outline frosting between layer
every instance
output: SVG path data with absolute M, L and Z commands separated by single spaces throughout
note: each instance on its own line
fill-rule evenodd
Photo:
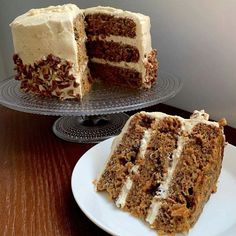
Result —
M 125 68 L 134 69 L 139 72 L 142 73 L 142 77 L 144 77 L 146 72 L 145 66 L 146 56 L 151 50 L 151 48 L 149 52 L 148 50 L 145 54 L 141 53 L 140 53 L 140 57 L 138 62 L 137 63 L 131 62 L 127 62 L 123 61 L 119 62 L 112 62 L 107 60 L 96 58 L 92 58 L 89 60 L 94 61 L 104 64 L 108 64 Z M 109 42 L 115 42 L 123 44 L 127 44 L 133 46 L 134 46 L 139 50 L 137 51 L 142 52 L 143 50 L 140 44 L 141 43 L 137 43 L 137 39 L 130 38 L 126 37 L 116 36 L 107 36 L 107 37 L 99 39 L 100 40 L 106 41 Z M 93 37 L 91 38 L 95 40 L 95 38 L 97 39 L 99 38 Z
M 130 177 L 128 177 L 125 182 L 121 190 L 121 192 L 118 197 L 116 201 L 116 206 L 119 207 L 123 208 L 126 202 L 126 199 L 129 192 L 133 184 L 133 182 Z
M 106 64 L 113 66 L 121 67 L 127 69 L 132 69 L 136 71 L 141 73 L 142 71 L 142 69 L 141 69 L 139 64 L 138 63 L 128 62 L 123 62 L 125 61 L 119 62 L 113 62 L 98 58 L 91 58 L 90 61 L 95 63 Z

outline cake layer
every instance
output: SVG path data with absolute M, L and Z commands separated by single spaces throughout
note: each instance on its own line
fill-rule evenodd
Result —
M 93 79 L 98 79 L 104 81 L 109 84 L 119 85 L 122 86 L 126 86 L 136 88 L 140 87 L 142 85 L 142 81 L 141 74 L 137 71 L 133 69 L 129 69 L 116 66 L 113 66 L 106 63 L 106 64 L 97 63 L 93 62 L 89 62 L 89 67 L 91 75 Z
M 95 41 L 87 41 L 86 45 L 87 49 L 88 56 L 91 58 L 98 58 L 114 62 L 122 62 L 120 61 L 129 62 L 138 62 L 140 57 L 138 49 L 134 46 L 129 45 L 127 44 L 119 43 L 111 41 L 93 40 Z
M 113 20 L 122 19 L 129 19 L 130 21 L 126 23 L 128 23 L 130 28 L 125 31 L 129 31 L 133 33 L 131 33 L 131 37 L 139 36 L 145 36 L 145 38 L 150 31 L 150 19 L 148 16 L 141 14 L 114 8 L 110 7 L 96 6 L 98 7 L 93 7 L 85 9 L 84 8 L 84 12 L 85 16 L 91 15 L 89 16 L 96 15 L 94 16 L 100 15 L 100 14 L 105 16 L 106 17 L 111 17 L 115 19 Z M 94 32 L 92 32 L 92 34 L 96 34 L 96 25 L 109 23 L 109 21 L 104 20 L 104 21 L 93 24 L 95 28 Z M 114 35 L 122 35 L 123 31 L 118 34 L 114 33 Z M 121 26 L 121 29 L 126 29 L 125 26 Z M 111 24 L 111 28 L 114 27 L 114 24 Z M 147 40 L 146 43 L 150 43 L 150 40 Z M 93 20 L 91 17 L 90 19 L 91 23 Z M 123 36 L 128 37 L 130 36 L 127 35 L 123 35 Z M 117 29 L 119 31 L 118 26 Z M 148 51 L 150 51 L 150 47 Z M 130 33 L 127 32 L 129 35 Z M 103 34 L 102 31 L 101 34 Z
M 156 81 L 157 78 L 158 62 L 156 58 L 157 54 L 156 50 L 152 50 L 151 52 L 146 55 L 145 56 L 142 60 L 140 58 L 138 63 L 132 62 L 128 62 L 122 61 L 118 62 L 110 61 L 104 59 L 98 58 L 90 58 L 90 62 L 100 64 L 107 64 L 111 66 L 124 68 L 125 69 L 129 69 L 134 70 L 140 73 L 141 79 L 142 87 L 146 88 L 150 88 L 152 84 Z
M 131 19 L 124 17 L 116 17 L 113 15 L 106 14 L 100 13 L 95 13 L 93 14 L 87 14 L 85 18 L 86 24 L 87 22 L 86 33 L 89 35 L 102 35 L 106 36 L 113 35 L 128 37 L 133 38 L 136 36 L 136 26 L 135 22 Z

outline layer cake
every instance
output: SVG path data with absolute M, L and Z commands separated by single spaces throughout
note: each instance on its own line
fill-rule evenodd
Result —
M 81 99 L 90 89 L 93 81 L 98 80 L 106 84 L 122 86 L 126 86 L 134 88 L 150 88 L 157 78 L 157 71 L 158 65 L 156 57 L 156 50 L 151 49 L 150 22 L 149 17 L 138 13 L 134 13 L 109 7 L 95 7 L 82 10 L 73 4 L 67 4 L 60 6 L 51 6 L 46 8 L 36 9 L 32 9 L 24 14 L 16 18 L 11 24 L 12 33 L 15 52 L 14 59 L 16 74 L 15 78 L 21 81 L 21 87 L 24 91 L 29 92 L 43 96 L 56 96 L 63 100 L 73 98 Z

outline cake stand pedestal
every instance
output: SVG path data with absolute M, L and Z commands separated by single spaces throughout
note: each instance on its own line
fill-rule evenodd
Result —
M 36 114 L 61 116 L 63 116 L 56 120 L 53 126 L 53 131 L 55 135 L 64 140 L 72 142 L 85 143 L 98 142 L 118 134 L 121 130 L 129 116 L 122 112 L 140 109 L 163 102 L 173 97 L 181 90 L 182 86 L 181 80 L 168 73 L 160 71 L 158 74 L 158 81 L 150 90 L 141 90 L 135 91 L 131 89 L 125 88 L 106 86 L 98 83 L 93 85 L 92 90 L 84 97 L 82 102 L 72 100 L 60 101 L 56 98 L 43 98 L 38 96 L 25 93 L 20 90 L 20 82 L 13 79 L 13 77 L 0 82 L 0 104 L 12 109 L 24 112 Z
M 122 128 L 129 117 L 129 116 L 124 113 L 119 113 L 115 114 L 111 114 L 102 116 L 69 116 L 61 117 L 54 122 L 53 129 L 54 134 L 60 138 L 70 142 L 87 143 L 96 143 L 109 138 L 115 135 L 119 134 Z

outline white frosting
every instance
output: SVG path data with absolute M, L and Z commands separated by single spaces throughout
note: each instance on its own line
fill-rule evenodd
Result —
M 141 141 L 140 147 L 139 149 L 138 158 L 144 159 L 148 143 L 149 143 L 151 136 L 153 132 L 151 129 L 146 129 L 148 130 L 145 130 L 143 137 Z
M 155 119 L 159 120 L 164 118 L 167 117 L 171 117 L 171 116 L 161 112 L 145 112 L 143 111 L 139 113 L 141 113 L 141 114 L 149 116 L 154 118 Z
M 108 64 L 112 66 L 116 66 L 125 68 L 130 69 L 134 69 L 139 72 L 142 72 L 142 69 L 138 63 L 128 62 L 120 61 L 122 62 L 113 62 L 98 58 L 92 58 L 89 60 L 96 63 L 107 64 Z
M 147 59 L 146 59 L 145 55 L 149 53 L 152 49 L 151 42 L 150 28 L 151 28 L 150 20 L 149 16 L 144 15 L 139 13 L 135 13 L 128 11 L 124 11 L 124 10 L 107 7 L 97 6 L 99 7 L 95 7 L 84 9 L 84 15 L 98 13 L 113 15 L 115 17 L 125 18 L 126 17 L 131 19 L 135 22 L 136 26 L 136 36 L 135 38 L 131 38 L 119 36 L 108 36 L 103 39 L 107 41 L 121 42 L 124 44 L 129 44 L 136 47 L 139 50 L 140 56 L 139 62 L 137 62 L 135 67 L 133 64 L 130 64 L 133 68 L 142 73 L 142 77 L 144 81 L 146 71 L 145 66 L 144 66 Z M 120 63 L 116 64 L 123 67 L 123 64 Z
M 125 205 L 127 196 L 132 186 L 133 182 L 130 177 L 128 177 L 125 182 L 121 190 L 121 192 L 118 197 L 116 201 L 116 206 L 119 207 L 123 208 Z
M 138 173 L 139 165 L 135 165 L 131 168 L 130 172 L 136 174 Z
M 161 206 L 161 202 L 160 202 L 155 199 L 153 199 L 151 204 L 149 208 L 147 216 L 145 220 L 150 224 L 152 224 L 155 220 L 159 210 Z
M 10 25 L 12 29 L 13 40 L 15 51 L 20 57 L 23 61 L 24 64 L 31 64 L 38 60 L 40 60 L 44 57 L 50 54 L 56 55 L 61 58 L 73 62 L 76 66 L 77 62 L 77 46 L 74 34 L 73 23 L 74 20 L 77 15 L 82 14 L 82 12 L 76 5 L 70 4 L 59 6 L 53 6 L 46 8 L 37 9 L 33 9 L 18 17 L 13 21 Z
M 179 158 L 181 154 L 185 143 L 185 139 L 183 136 L 179 136 L 178 139 L 177 144 L 177 148 L 173 151 L 172 156 L 173 161 L 171 167 L 169 167 L 167 173 L 167 177 L 164 182 L 160 185 L 158 189 L 157 196 L 155 197 L 159 198 L 160 197 L 165 199 L 166 198 L 168 194 L 169 186 L 173 177 L 173 173 L 174 173 L 176 167 L 179 160 Z
M 107 36 L 96 35 L 92 36 L 89 36 L 91 40 L 104 40 L 108 42 L 115 42 L 124 44 L 128 44 L 136 47 L 140 46 L 138 45 L 136 37 L 134 38 L 127 37 L 123 36 L 111 35 Z M 151 49 L 146 52 L 148 52 L 152 49 L 150 48 Z
M 191 132 L 192 128 L 196 125 L 200 123 L 207 124 L 205 125 L 210 125 L 214 126 L 219 127 L 219 123 L 217 122 L 212 121 L 208 121 L 209 117 L 209 115 L 203 110 L 199 111 L 194 111 L 190 118 L 191 119 L 185 119 L 179 116 L 168 115 L 164 113 L 160 112 L 142 112 L 142 113 L 152 117 L 158 119 L 166 117 L 170 117 L 179 119 L 181 123 L 184 123 L 184 126 L 182 126 L 182 129 L 187 132 Z

